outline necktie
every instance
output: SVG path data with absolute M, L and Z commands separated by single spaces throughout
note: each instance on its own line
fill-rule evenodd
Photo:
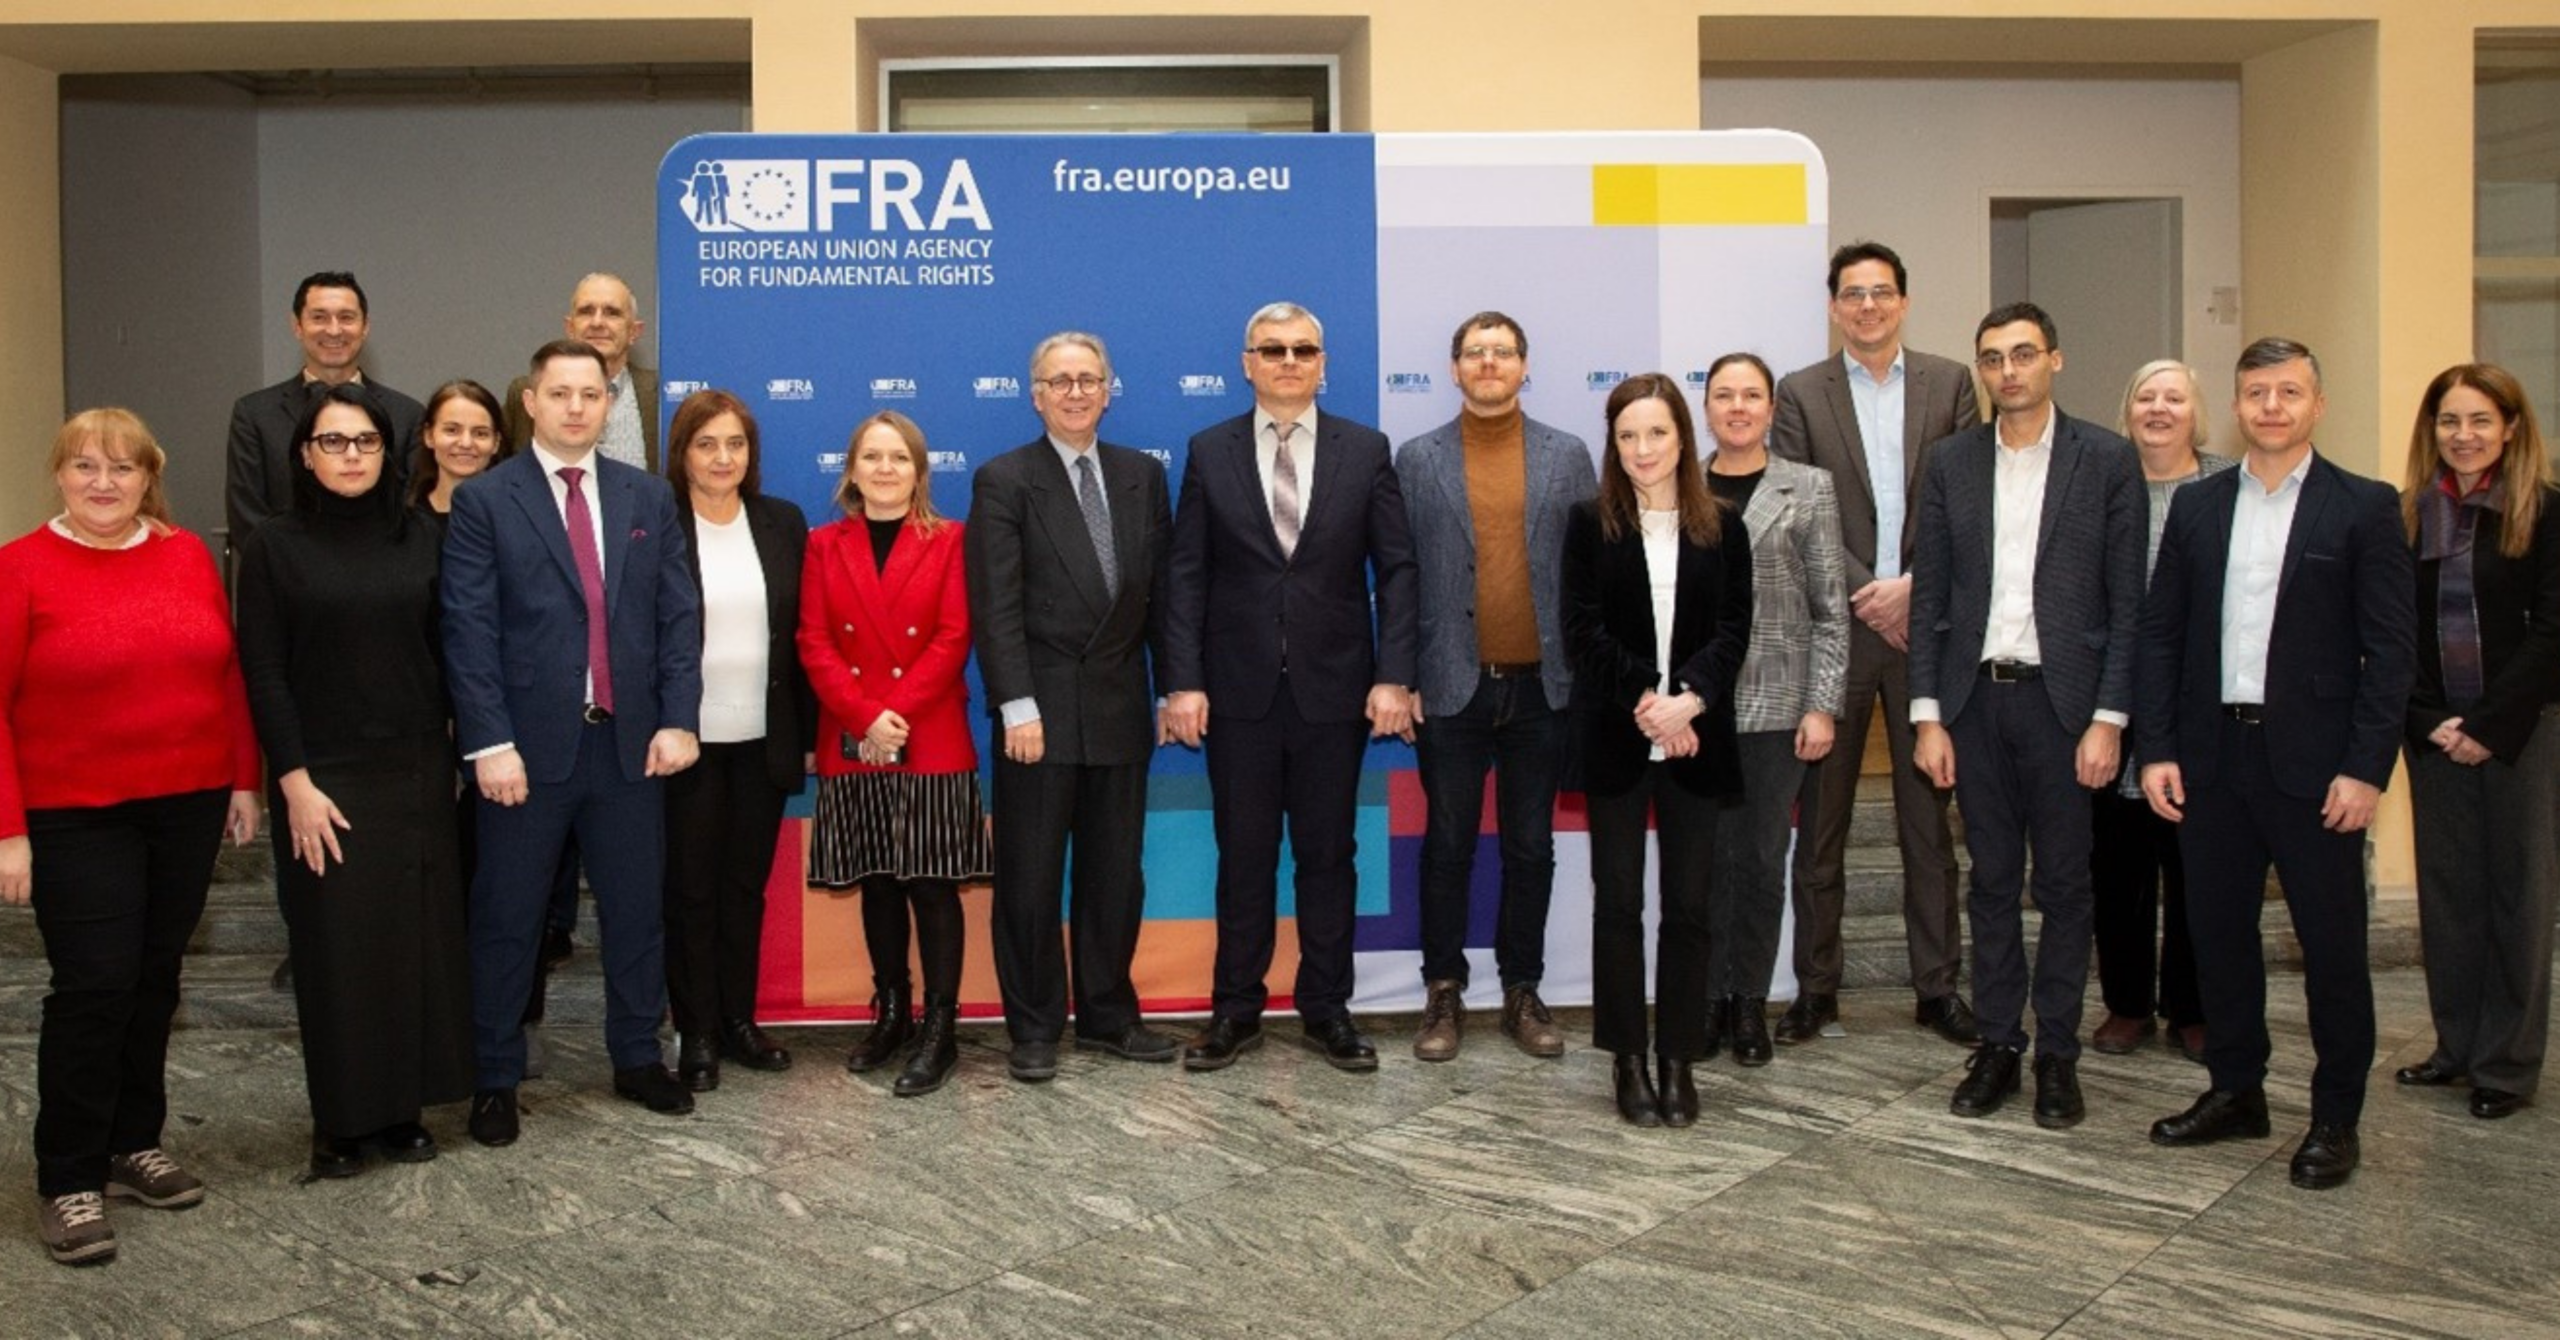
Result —
M 604 601 L 604 582 L 592 514 L 580 486 L 586 470 L 576 467 L 562 467 L 557 473 L 566 486 L 565 521 L 569 545 L 582 589 L 586 613 L 590 693 L 592 704 L 608 714 L 614 709 L 609 660 L 609 640 Z
M 1102 571 L 1107 593 L 1116 598 L 1119 577 L 1113 536 L 1099 481 L 1099 472 L 1089 450 L 1077 460 L 1077 492 L 1079 505 Z
M 1276 444 L 1272 482 L 1272 513 L 1276 538 L 1284 557 L 1292 557 L 1299 537 L 1301 522 L 1299 484 L 1296 465 L 1289 441 L 1298 425 L 1293 422 L 1279 422 L 1274 425 Z

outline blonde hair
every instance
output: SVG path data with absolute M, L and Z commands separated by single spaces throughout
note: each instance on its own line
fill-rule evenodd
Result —
M 48 461 L 48 473 L 56 476 L 94 442 L 112 461 L 136 463 L 148 477 L 137 511 L 140 517 L 162 534 L 175 528 L 162 485 L 167 455 L 141 417 L 122 407 L 96 407 L 72 415 L 57 432 Z
M 2117 424 L 2118 432 L 2128 438 L 2132 436 L 2135 398 L 2144 384 L 2160 374 L 2173 371 L 2182 374 L 2188 383 L 2192 426 L 2190 447 L 2200 456 L 2207 448 L 2209 437 L 2208 416 L 2202 405 L 2203 388 L 2197 370 L 2177 359 L 2164 358 L 2147 362 L 2135 371 L 2125 389 Z
M 922 428 L 908 416 L 893 410 L 881 410 L 857 424 L 848 439 L 845 463 L 833 501 L 850 517 L 861 509 L 861 494 L 855 478 L 861 439 L 874 427 L 888 427 L 902 440 L 907 449 L 915 474 L 907 519 L 920 533 L 931 534 L 945 523 L 932 506 L 930 495 L 930 455 Z

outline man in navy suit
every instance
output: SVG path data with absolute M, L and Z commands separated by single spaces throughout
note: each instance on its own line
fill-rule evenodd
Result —
M 665 1113 L 690 1112 L 692 1096 L 664 1066 L 656 1030 L 666 1003 L 661 912 L 665 777 L 694 763 L 701 688 L 700 609 L 672 491 L 663 480 L 595 453 L 611 401 L 604 359 L 591 345 L 563 339 L 536 351 L 523 407 L 535 426 L 530 449 L 477 476 L 455 494 L 443 565 L 444 635 L 459 743 L 479 789 L 479 861 L 470 898 L 478 1075 L 469 1130 L 484 1145 L 511 1144 L 519 1127 L 514 1090 L 524 1071 L 523 1007 L 531 985 L 552 881 L 564 840 L 575 831 L 595 890 L 607 991 L 606 1037 L 618 1095 Z
M 2019 1088 L 2029 999 L 2035 1013 L 2035 1122 L 2050 1129 L 2076 1125 L 2085 1111 L 2076 1073 L 2079 1022 L 2092 944 L 2091 824 L 2085 790 L 2114 783 L 2132 692 L 2132 645 L 2142 592 L 2146 502 L 2137 455 L 2121 436 L 2062 415 L 2051 396 L 2064 359 L 2052 317 L 2030 302 L 1994 309 L 1976 327 L 1976 366 L 1997 410 L 1995 419 L 1931 446 L 1918 484 L 1908 670 L 1917 767 L 1939 788 L 1956 790 L 1972 864 L 1969 901 L 1980 1045 L 1950 1103 L 1958 1117 L 1987 1117 Z M 2022 909 L 2029 846 L 2034 850 L 2034 900 L 2043 925 L 2031 976 L 2025 952 Z
M 2361 1160 L 2357 1130 L 2376 1033 L 2368 960 L 2362 837 L 2392 771 L 2415 669 L 2414 571 L 2394 490 L 2338 469 L 2315 452 L 2312 435 L 2325 409 L 2317 360 L 2299 343 L 2270 337 L 2251 344 L 2239 357 L 2236 415 L 2249 448 L 2243 466 L 2179 490 L 2167 519 L 2140 626 L 2135 717 L 2142 786 L 2153 810 L 2181 827 L 2191 934 L 2205 1019 L 2211 1088 L 2183 1113 L 2153 1123 L 2152 1141 L 2174 1146 L 2267 1135 L 2265 977 L 2259 927 L 2267 865 L 2274 864 L 2302 952 L 2314 1052 L 2310 1128 L 2290 1164 L 2293 1185 L 2318 1190 L 2345 1184 Z
M 1357 893 L 1354 832 L 1361 761 L 1371 734 L 1409 737 L 1416 654 L 1415 567 L 1404 506 L 1385 437 L 1372 428 L 1315 410 L 1324 364 L 1321 324 L 1294 303 L 1272 303 L 1256 312 L 1245 328 L 1244 373 L 1256 391 L 1253 410 L 1192 437 L 1174 518 L 1164 642 L 1165 733 L 1187 746 L 1206 745 L 1219 859 L 1216 894 L 1218 928 L 1212 1022 L 1183 1051 L 1186 1068 L 1213 1071 L 1259 1044 L 1277 912 L 1277 862 L 1284 818 L 1294 857 L 1299 958 L 1294 995 L 1308 1045 L 1342 1070 L 1374 1070 L 1377 1053 L 1349 1019 Z

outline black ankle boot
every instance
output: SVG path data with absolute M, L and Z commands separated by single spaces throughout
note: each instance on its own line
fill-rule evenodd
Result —
M 927 1094 L 941 1088 L 956 1064 L 956 1000 L 930 997 L 926 1001 L 921 1028 L 917 1032 L 917 1042 L 893 1088 L 894 1096 L 905 1097 Z
M 1660 1076 L 1657 1088 L 1662 1125 L 1683 1129 L 1694 1124 L 1699 1113 L 1699 1098 L 1695 1087 L 1690 1060 L 1664 1057 L 1660 1062 Z
M 1742 1067 L 1755 1067 L 1768 1064 L 1772 1056 L 1772 1044 L 1767 1025 L 1765 999 L 1736 997 L 1727 1002 L 1732 1020 L 1731 1043 L 1735 1060 Z
M 905 987 L 881 987 L 873 999 L 875 1017 L 870 1028 L 847 1059 L 847 1070 L 861 1074 L 882 1067 L 892 1062 L 914 1034 L 910 991 Z
M 1614 1063 L 1615 1100 L 1622 1118 L 1640 1127 L 1658 1127 L 1661 1123 L 1661 1113 L 1648 1058 L 1641 1054 L 1617 1054 Z

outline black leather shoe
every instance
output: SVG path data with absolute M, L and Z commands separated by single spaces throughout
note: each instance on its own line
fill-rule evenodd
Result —
M 2289 1170 L 2291 1183 L 2298 1188 L 2312 1190 L 2334 1189 L 2345 1184 L 2360 1163 L 2360 1148 L 2357 1131 L 2352 1125 L 2315 1122 L 2291 1159 Z
M 791 1052 L 770 1040 L 753 1021 L 729 1021 L 722 1029 L 719 1044 L 719 1054 L 724 1059 L 760 1072 L 776 1072 L 788 1070 L 792 1063 Z
M 2524 1094 L 2487 1088 L 2475 1088 L 2470 1095 L 2469 1110 L 2474 1117 L 2485 1120 L 2496 1120 L 2512 1115 L 2527 1105 L 2530 1101 Z
M 2039 1128 L 2064 1129 L 2078 1125 L 2085 1115 L 2085 1104 L 2077 1081 L 2075 1059 L 2038 1055 L 2033 1066 L 2035 1081 L 2034 1119 Z
M 1838 1021 L 1836 996 L 1804 993 L 1798 997 L 1782 1015 L 1775 1032 L 1775 1040 L 1778 1045 L 1798 1045 L 1810 1042 L 1820 1037 L 1825 1026 Z
M 943 1086 L 956 1064 L 956 1000 L 928 1000 L 916 1045 L 893 1086 L 894 1097 L 912 1097 L 931 1093 Z
M 874 1018 L 868 1030 L 848 1057 L 846 1067 L 850 1072 L 863 1073 L 886 1066 L 895 1059 L 913 1036 L 914 1028 L 909 990 L 904 987 L 880 988 L 872 1002 Z
M 1045 1082 L 1054 1078 L 1058 1068 L 1058 1048 L 1054 1040 L 1023 1040 L 1012 1043 L 1007 1062 L 1008 1075 L 1016 1081 L 1027 1083 Z
M 571 931 L 563 928 L 545 926 L 539 965 L 546 970 L 558 967 L 568 962 L 573 955 L 574 943 Z
M 488 1147 L 504 1147 L 518 1140 L 520 1126 L 516 1089 L 481 1089 L 474 1094 L 468 1120 L 468 1132 L 475 1142 Z
M 2165 1146 L 2191 1146 L 2238 1138 L 2263 1138 L 2271 1131 L 2263 1088 L 2240 1091 L 2209 1090 L 2181 1114 L 2155 1121 L 2150 1129 L 2151 1142 Z
M 364 1164 L 361 1142 L 353 1138 L 333 1137 L 314 1132 L 310 1159 L 310 1174 L 313 1178 L 338 1179 L 355 1177 L 363 1170 Z
M 2008 1097 L 2018 1092 L 2020 1087 L 2021 1053 L 2016 1049 L 2003 1046 L 1983 1046 L 1967 1063 L 1968 1075 L 1956 1088 L 1950 1102 L 1950 1110 L 1955 1116 L 1971 1118 L 1987 1117 L 1997 1111 Z
M 681 1039 L 677 1072 L 680 1081 L 689 1092 L 699 1093 L 714 1091 L 720 1086 L 719 1057 L 707 1039 L 688 1034 Z
M 1667 1127 L 1684 1128 L 1694 1125 L 1699 1114 L 1699 1100 L 1693 1077 L 1693 1064 L 1689 1061 L 1664 1058 L 1659 1063 L 1657 1094 L 1662 1124 Z
M 1187 1071 L 1215 1071 L 1231 1065 L 1241 1053 L 1260 1047 L 1264 1038 L 1259 1021 L 1241 1021 L 1221 1017 L 1212 1019 L 1208 1027 L 1185 1045 L 1182 1052 L 1182 1064 Z
M 2451 1085 L 2464 1079 L 2463 1071 L 2448 1059 L 2438 1056 L 2431 1056 L 2420 1063 L 2399 1068 L 2394 1075 L 2395 1082 L 2401 1086 L 2428 1087 Z
M 1329 1065 L 1343 1071 L 1374 1071 L 1378 1065 L 1378 1058 L 1373 1045 L 1348 1018 L 1305 1023 L 1302 1039 L 1304 1045 L 1322 1055 Z
M 1764 999 L 1744 997 L 1731 1000 L 1731 1043 L 1735 1062 L 1744 1067 L 1757 1067 L 1767 1065 L 1772 1058 L 1772 1044 L 1766 1020 Z
M 1918 1003 L 1915 1012 L 1915 1022 L 1931 1029 L 1949 1042 L 1969 1047 L 1978 1045 L 1981 1040 L 1978 1024 L 1972 1009 L 1960 995 L 1951 994 Z
M 1730 996 L 1711 1000 L 1708 1007 L 1707 1030 L 1702 1056 L 1698 1059 L 1711 1061 L 1720 1053 L 1733 1029 L 1735 1001 Z
M 369 1139 L 389 1161 L 402 1163 L 418 1163 L 434 1160 L 439 1152 L 434 1137 L 422 1126 L 414 1122 L 397 1124 L 377 1132 Z
M 1077 1035 L 1073 1042 L 1076 1050 L 1102 1052 L 1126 1060 L 1148 1063 L 1170 1063 L 1181 1054 L 1181 1044 L 1174 1038 L 1137 1022 L 1116 1033 L 1103 1036 Z
M 670 1115 L 686 1114 L 694 1110 L 694 1096 L 662 1064 L 651 1063 L 640 1066 L 618 1069 L 614 1072 L 613 1089 L 618 1096 L 643 1105 L 653 1112 Z
M 1636 1126 L 1650 1128 L 1662 1125 L 1661 1107 L 1648 1058 L 1640 1054 L 1617 1054 L 1614 1059 L 1613 1071 L 1616 1106 L 1623 1119 Z

